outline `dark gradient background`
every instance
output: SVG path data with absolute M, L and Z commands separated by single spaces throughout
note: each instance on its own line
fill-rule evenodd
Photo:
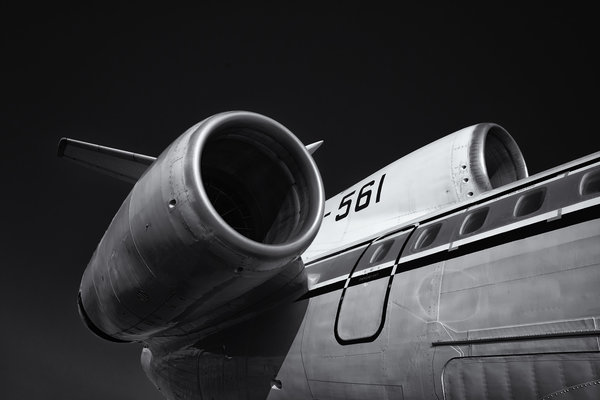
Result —
M 2 108 L 2 242 L 0 306 L 0 397 L 9 399 L 162 399 L 146 379 L 139 365 L 140 346 L 106 343 L 89 333 L 77 317 L 76 298 L 80 277 L 98 241 L 131 187 L 55 157 L 58 138 L 65 136 L 156 156 L 187 127 L 216 112 L 241 109 L 263 113 L 285 124 L 306 144 L 323 138 L 326 142 L 316 155 L 328 197 L 398 158 L 446 134 L 478 122 L 494 121 L 505 127 L 520 144 L 532 174 L 599 150 L 596 118 L 598 110 L 598 24 L 591 9 L 455 8 L 383 9 L 372 1 L 325 10 L 321 6 L 240 8 L 233 3 L 204 3 L 194 9 L 179 9 L 165 4 L 150 10 L 145 3 L 134 9 L 100 7 L 40 9 L 32 3 L 19 9 L 2 8 Z

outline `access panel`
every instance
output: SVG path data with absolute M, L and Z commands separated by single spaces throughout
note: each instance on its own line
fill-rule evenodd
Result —
M 489 399 L 558 400 L 595 400 L 600 398 L 600 353 L 564 353 L 485 357 L 476 357 L 456 358 L 449 361 L 445 367 L 442 375 L 445 400 Z

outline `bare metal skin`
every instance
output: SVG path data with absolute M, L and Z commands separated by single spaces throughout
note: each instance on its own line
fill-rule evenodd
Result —
M 83 320 L 94 333 L 108 340 L 144 342 L 141 367 L 167 399 L 600 399 L 600 152 L 530 177 L 518 146 L 505 130 L 496 124 L 480 124 L 460 130 L 402 158 L 326 201 L 318 171 L 310 155 L 320 143 L 305 147 L 289 130 L 265 116 L 244 112 L 216 114 L 191 128 L 156 158 L 66 139 L 59 144 L 59 155 L 133 183 L 134 187 L 111 223 L 85 271 L 78 300 Z

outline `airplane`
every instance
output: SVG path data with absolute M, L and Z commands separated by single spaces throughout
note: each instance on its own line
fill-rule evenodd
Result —
M 131 183 L 133 188 L 111 222 L 83 274 L 77 302 L 81 319 L 94 334 L 109 341 L 142 343 L 141 366 L 152 383 L 169 399 L 600 399 L 600 151 L 529 177 L 519 146 L 506 130 L 494 123 L 480 123 L 452 133 L 396 161 L 325 201 L 322 181 L 312 155 L 321 142 L 306 146 L 281 124 L 266 116 L 246 111 L 230 111 L 210 116 L 184 132 L 156 158 L 65 138 L 59 141 L 58 155 Z

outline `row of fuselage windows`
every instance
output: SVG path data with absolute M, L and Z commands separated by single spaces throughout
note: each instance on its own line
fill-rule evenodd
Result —
M 465 238 L 518 222 L 548 212 L 554 211 L 570 205 L 596 197 L 600 195 L 600 165 L 590 170 L 585 170 L 529 188 L 516 189 L 514 194 L 501 194 L 495 199 L 483 199 L 483 205 L 470 205 L 467 211 L 453 213 L 436 220 L 426 221 L 410 236 L 410 230 L 406 227 L 401 231 L 378 240 L 365 250 L 366 244 L 345 253 L 315 263 L 310 269 L 311 273 L 319 275 L 321 282 L 350 272 L 358 260 L 354 273 L 381 263 L 393 262 L 399 253 L 417 255 L 421 252 Z M 410 241 L 404 246 L 406 240 Z
M 409 248 L 414 253 L 439 245 L 510 224 L 520 220 L 551 211 L 595 197 L 600 194 L 600 166 L 595 169 L 584 171 L 563 177 L 539 186 L 501 198 L 493 200 L 488 205 L 477 207 L 466 212 L 449 216 L 438 222 L 433 222 L 421 227 L 415 232 L 414 239 Z M 486 199 L 486 203 L 491 201 Z

